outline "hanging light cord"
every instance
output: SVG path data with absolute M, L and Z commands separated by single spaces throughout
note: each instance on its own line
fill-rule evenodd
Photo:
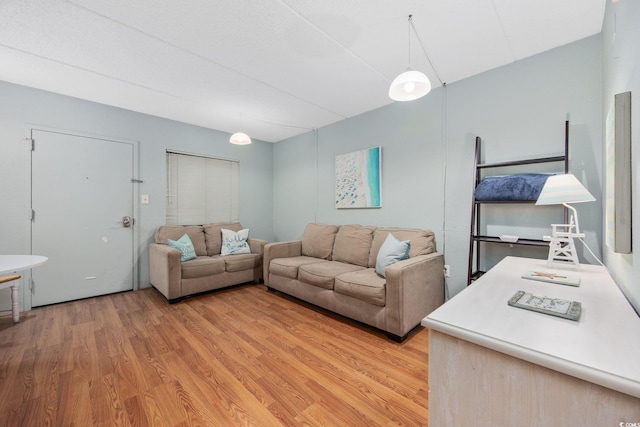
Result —
M 443 90 L 442 95 L 442 130 L 443 152 L 443 194 L 446 194 L 447 186 L 447 173 L 448 167 L 447 144 L 448 139 L 447 126 L 448 106 L 447 87 L 447 83 L 442 83 Z M 442 220 L 442 234 L 443 232 L 442 250 L 443 256 L 446 256 L 447 224 L 447 198 L 445 197 L 443 201 L 443 206 L 442 211 L 443 215 Z M 449 282 L 445 277 L 445 301 L 449 300 L 450 297 Z
M 411 28 L 413 24 L 412 23 L 412 15 L 411 13 L 408 17 L 408 66 L 408 70 L 411 66 Z
M 442 86 L 445 84 L 440 77 L 430 58 L 430 57 L 420 37 L 416 30 L 414 25 L 412 21 L 412 15 L 409 15 L 409 22 L 410 28 L 412 28 L 421 47 L 436 77 Z

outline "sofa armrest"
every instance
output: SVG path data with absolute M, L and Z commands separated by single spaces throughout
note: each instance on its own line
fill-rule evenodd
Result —
M 265 240 L 254 238 L 249 238 L 247 241 L 249 245 L 252 254 L 259 254 L 261 255 L 264 254 L 264 247 L 268 242 Z
M 432 254 L 417 256 L 391 265 L 386 269 L 387 289 L 387 298 L 386 306 L 389 311 L 387 315 L 388 331 L 403 337 L 426 316 L 438 307 L 444 303 L 444 264 L 443 255 L 439 253 L 430 253 Z
M 150 268 L 150 283 L 165 296 L 168 300 L 172 300 L 182 297 L 181 280 L 181 263 L 180 261 L 181 255 L 180 251 L 165 244 L 151 243 L 149 248 Z
M 269 243 L 264 246 L 263 267 L 263 279 L 266 286 L 269 287 L 269 270 L 271 259 L 293 257 L 301 255 L 301 241 L 297 241 L 292 241 Z

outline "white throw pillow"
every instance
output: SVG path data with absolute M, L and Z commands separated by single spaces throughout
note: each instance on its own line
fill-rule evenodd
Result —
M 249 229 L 243 229 L 237 232 L 222 228 L 221 231 L 222 237 L 221 254 L 222 256 L 236 254 L 250 254 L 251 251 L 247 240 L 249 236 Z
M 386 268 L 391 265 L 397 262 L 408 258 L 410 247 L 410 241 L 399 241 L 396 237 L 389 233 L 378 253 L 376 261 L 376 273 L 386 278 Z

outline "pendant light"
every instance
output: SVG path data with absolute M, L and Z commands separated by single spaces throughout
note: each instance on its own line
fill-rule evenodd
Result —
M 231 136 L 229 141 L 231 144 L 238 145 L 248 145 L 252 143 L 250 137 L 246 134 L 242 132 L 236 132 Z M 244 114 L 240 114 L 241 124 L 241 128 L 242 130 L 242 125 L 244 122 Z
M 247 134 L 241 132 L 237 132 L 232 135 L 229 141 L 233 144 L 238 145 L 248 145 L 252 142 L 250 138 Z
M 408 19 L 409 61 L 409 65 L 406 71 L 397 76 L 390 85 L 389 92 L 389 97 L 396 101 L 411 101 L 422 97 L 429 93 L 431 89 L 431 83 L 425 74 L 419 71 L 414 70 L 410 68 L 411 60 L 411 41 L 412 15 L 409 15 Z

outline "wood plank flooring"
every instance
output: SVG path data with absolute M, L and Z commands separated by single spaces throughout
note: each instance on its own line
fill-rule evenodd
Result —
M 20 323 L 14 325 L 10 315 L 0 317 L 0 424 L 8 426 L 394 426 L 425 426 L 427 422 L 427 370 L 428 330 L 419 327 L 402 345 L 391 341 L 380 332 L 280 294 L 267 291 L 264 285 L 253 284 L 234 287 L 194 297 L 170 306 L 153 288 L 38 308 L 20 314 Z

